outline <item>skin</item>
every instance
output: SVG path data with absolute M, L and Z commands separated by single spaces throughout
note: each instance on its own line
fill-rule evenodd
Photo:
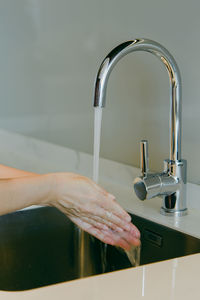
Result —
M 33 205 L 38 205 L 51 206 L 55 207 L 65 214 L 68 218 L 78 226 L 85 231 L 99 239 L 103 242 L 129 250 L 132 245 L 136 246 L 140 245 L 140 232 L 131 222 L 131 218 L 128 213 L 124 211 L 116 201 L 115 197 L 88 178 L 74 173 L 52 173 L 40 175 L 0 165 L 0 189 L 1 193 L 0 202 L 0 215 L 12 212 Z

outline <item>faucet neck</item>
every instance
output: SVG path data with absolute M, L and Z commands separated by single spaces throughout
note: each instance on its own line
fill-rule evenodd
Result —
M 163 46 L 156 42 L 151 40 L 145 39 L 136 39 L 131 41 L 125 42 L 121 44 L 112 50 L 106 57 L 103 61 L 99 69 L 96 79 L 95 87 L 94 106 L 101 107 L 105 107 L 106 92 L 107 84 L 109 76 L 113 68 L 120 59 L 124 56 L 131 52 L 138 51 L 144 51 L 152 53 L 156 56 L 163 62 L 167 69 L 170 81 L 170 160 L 175 162 L 181 160 L 181 142 L 182 122 L 181 118 L 182 114 L 181 109 L 182 102 L 181 95 L 181 78 L 179 69 L 175 60 L 171 54 Z

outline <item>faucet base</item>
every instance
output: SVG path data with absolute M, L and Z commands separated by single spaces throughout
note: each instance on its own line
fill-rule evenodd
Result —
M 177 217 L 184 216 L 188 214 L 188 209 L 186 208 L 182 210 L 179 210 L 167 209 L 163 207 L 161 207 L 160 212 L 162 215 L 169 216 L 173 216 Z

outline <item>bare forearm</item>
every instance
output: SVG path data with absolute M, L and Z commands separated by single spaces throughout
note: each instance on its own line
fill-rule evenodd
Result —
M 22 170 L 10 167 L 0 164 L 0 179 L 3 178 L 15 178 L 19 177 L 30 176 L 37 175 L 37 174 L 30 172 L 29 172 Z
M 140 234 L 137 228 L 131 223 L 131 218 L 117 203 L 114 196 L 108 193 L 89 179 L 80 175 L 71 173 L 55 173 L 43 175 L 39 175 L 0 165 L 0 215 L 6 214 L 33 205 L 48 205 L 56 207 L 72 220 L 79 227 L 106 243 L 119 246 L 129 250 L 131 245 L 139 245 Z
M 0 195 L 1 193 L 0 202 L 0 215 L 6 214 L 32 205 L 39 205 L 48 202 L 52 196 L 51 189 L 52 182 L 51 175 L 34 175 L 32 176 L 26 176 L 18 178 L 6 179 L 0 179 Z

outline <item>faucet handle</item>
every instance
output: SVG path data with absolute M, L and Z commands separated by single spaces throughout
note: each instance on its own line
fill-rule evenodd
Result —
M 140 166 L 143 178 L 144 177 L 146 177 L 148 173 L 149 169 L 149 163 L 148 146 L 148 141 L 146 140 L 141 140 L 140 145 Z

